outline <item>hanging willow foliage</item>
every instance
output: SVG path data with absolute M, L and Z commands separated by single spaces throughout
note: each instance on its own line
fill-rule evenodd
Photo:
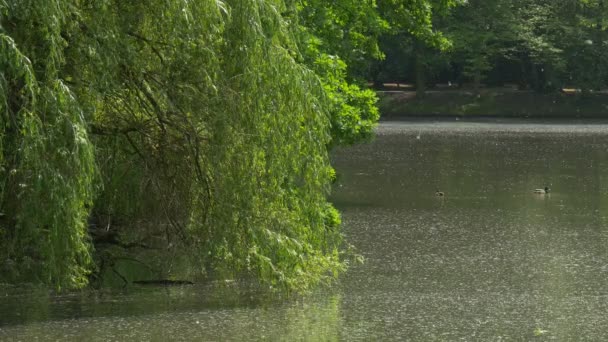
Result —
M 72 92 L 62 81 L 59 75 L 63 62 L 64 39 L 60 36 L 69 10 L 65 1 L 23 1 L 15 3 L 0 3 L 3 32 L 0 32 L 0 62 L 1 70 L 0 105 L 2 134 L 1 171 L 2 188 L 0 207 L 9 217 L 2 225 L 3 265 L 4 274 L 13 279 L 46 283 L 60 288 L 85 285 L 90 267 L 90 254 L 86 226 L 88 211 L 85 207 L 91 200 L 94 171 L 93 148 L 88 138 L 84 117 Z
M 7 215 L 0 219 L 0 281 L 33 281 L 61 287 L 82 287 L 93 269 L 87 226 L 92 233 L 104 232 L 160 244 L 165 251 L 180 250 L 196 259 L 208 276 L 254 276 L 267 284 L 298 290 L 332 279 L 345 267 L 340 257 L 339 215 L 325 199 L 333 172 L 326 153 L 330 138 L 328 111 L 331 106 L 315 73 L 296 61 L 299 55 L 289 26 L 281 15 L 287 5 L 279 0 L 152 0 L 146 1 L 0 0 L 0 182 L 0 211 Z
M 317 282 L 324 276 L 341 269 L 337 251 L 339 235 L 333 209 L 324 201 L 332 171 L 329 165 L 326 146 L 330 140 L 328 118 L 323 109 L 326 104 L 319 102 L 323 97 L 319 82 L 311 71 L 295 63 L 283 29 L 284 25 L 278 12 L 283 10 L 278 2 L 259 2 L 231 1 L 230 21 L 225 30 L 230 37 L 223 46 L 225 82 L 222 86 L 226 91 L 222 106 L 229 108 L 212 140 L 223 137 L 230 149 L 212 143 L 210 149 L 213 165 L 217 165 L 212 174 L 218 182 L 215 206 L 210 213 L 212 222 L 207 233 L 216 241 L 224 242 L 209 247 L 216 262 L 228 262 L 234 268 L 254 269 L 264 277 L 295 288 Z M 240 228 L 235 230 L 222 229 L 232 223 Z M 199 225 L 196 230 L 204 232 L 204 227 Z M 240 208 L 239 210 L 226 210 L 231 207 Z

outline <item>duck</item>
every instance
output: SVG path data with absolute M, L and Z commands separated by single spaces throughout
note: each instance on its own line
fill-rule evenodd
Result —
M 444 192 L 437 190 L 436 189 L 435 195 L 439 197 L 443 197 L 445 195 Z
M 548 194 L 550 191 L 549 187 L 545 187 L 544 189 L 535 189 L 533 192 L 536 194 Z

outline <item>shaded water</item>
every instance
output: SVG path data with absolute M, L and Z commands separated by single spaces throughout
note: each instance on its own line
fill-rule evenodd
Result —
M 502 123 L 424 122 L 388 122 L 380 125 L 375 143 L 336 150 L 332 159 L 341 176 L 331 198 L 343 213 L 344 233 L 366 259 L 366 264 L 351 267 L 338 286 L 303 298 L 286 300 L 263 295 L 255 290 L 227 286 L 183 287 L 94 292 L 55 297 L 39 291 L 0 290 L 0 336 L 0 340 L 83 340 L 159 340 L 304 340 L 317 341 L 346 340 L 489 341 L 514 340 L 599 341 L 608 339 L 608 233 L 608 124 L 529 124 L 507 121 Z M 550 195 L 534 195 L 531 190 L 549 185 L 553 190 Z M 441 199 L 434 194 L 437 188 L 446 193 Z

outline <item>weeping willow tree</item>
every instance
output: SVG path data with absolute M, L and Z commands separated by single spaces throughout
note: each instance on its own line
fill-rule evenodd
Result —
M 0 281 L 27 281 L 68 288 L 85 286 L 91 274 L 98 272 L 101 236 L 117 236 L 120 241 L 139 241 L 130 247 L 155 247 L 155 253 L 182 253 L 192 257 L 205 275 L 252 276 L 271 285 L 300 290 L 331 279 L 345 267 L 340 255 L 339 216 L 325 199 L 333 172 L 328 162 L 327 146 L 330 141 L 327 99 L 315 74 L 301 64 L 291 31 L 281 14 L 288 9 L 281 0 L 120 1 L 42 0 L 0 0 L 0 213 Z

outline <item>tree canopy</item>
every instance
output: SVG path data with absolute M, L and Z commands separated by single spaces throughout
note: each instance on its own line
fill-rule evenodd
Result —
M 2 67 L 0 111 L 2 115 L 2 210 L 7 216 L 2 223 L 2 275 L 10 280 L 35 281 L 61 287 L 82 287 L 93 268 L 89 232 L 109 231 L 164 248 L 185 249 L 206 267 L 205 272 L 228 270 L 233 274 L 250 273 L 268 282 L 292 288 L 306 287 L 343 268 L 339 255 L 338 215 L 325 199 L 333 171 L 329 165 L 326 146 L 330 141 L 326 99 L 316 75 L 295 59 L 293 33 L 280 14 L 285 5 L 279 1 L 136 1 L 12 1 L 2 3 Z
M 328 149 L 337 144 L 349 144 L 369 139 L 378 117 L 374 92 L 364 89 L 365 68 L 372 61 L 383 57 L 377 37 L 396 26 L 425 39 L 432 39 L 429 1 L 370 1 L 193 0 L 189 1 L 49 0 L 0 0 L 0 249 L 0 281 L 42 283 L 58 288 L 82 287 L 114 265 L 116 258 L 133 258 L 164 277 L 175 277 L 178 259 L 195 266 L 187 276 L 216 277 L 253 277 L 273 286 L 299 290 L 333 279 L 346 265 L 338 212 L 325 200 L 334 174 L 328 159 Z M 147 257 L 152 253 L 162 257 L 156 262 Z

